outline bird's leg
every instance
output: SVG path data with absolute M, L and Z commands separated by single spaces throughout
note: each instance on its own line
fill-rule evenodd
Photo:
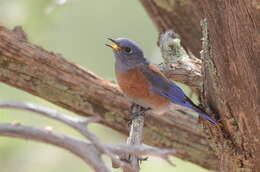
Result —
M 133 116 L 134 119 L 135 117 L 141 115 L 145 115 L 145 112 L 152 109 L 149 107 L 150 108 L 145 108 L 137 104 L 133 103 L 130 108 L 131 108 L 131 112 Z
M 131 120 L 129 121 L 128 126 L 130 127 L 132 123 L 132 120 L 139 116 L 140 115 L 145 115 L 145 112 L 149 110 L 151 110 L 151 108 L 145 108 L 135 103 L 132 103 L 131 107 L 130 108 L 132 116 Z

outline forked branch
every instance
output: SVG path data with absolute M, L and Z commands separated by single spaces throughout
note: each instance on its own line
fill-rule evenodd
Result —
M 63 123 L 75 129 L 86 138 L 91 142 L 84 141 L 64 135 L 55 133 L 53 131 L 45 129 L 46 130 L 24 126 L 18 123 L 11 124 L 1 123 L 0 126 L 0 135 L 5 136 L 16 137 L 48 143 L 65 149 L 71 152 L 79 157 L 92 167 L 95 171 L 100 172 L 106 172 L 111 171 L 105 165 L 101 157 L 102 154 L 108 155 L 111 159 L 118 167 L 123 168 L 129 171 L 137 171 L 127 163 L 117 158 L 117 156 L 121 156 L 127 154 L 138 156 L 139 155 L 153 155 L 163 158 L 161 159 L 169 160 L 168 156 L 175 154 L 175 150 L 166 150 L 160 149 L 153 147 L 140 144 L 138 145 L 118 145 L 114 144 L 104 145 L 100 143 L 98 138 L 93 134 L 87 130 L 87 126 L 90 122 L 94 122 L 98 120 L 97 118 L 77 118 L 66 115 L 54 110 L 41 106 L 29 103 L 17 102 L 0 102 L 0 108 L 10 108 L 21 109 L 29 111 L 36 112 L 35 114 L 43 115 L 43 116 L 54 119 Z

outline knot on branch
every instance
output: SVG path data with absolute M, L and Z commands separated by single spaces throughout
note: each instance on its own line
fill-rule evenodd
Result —
M 26 34 L 21 26 L 15 26 L 13 30 L 12 29 L 13 33 L 15 33 L 16 36 L 19 40 L 27 42 L 28 40 L 27 34 Z

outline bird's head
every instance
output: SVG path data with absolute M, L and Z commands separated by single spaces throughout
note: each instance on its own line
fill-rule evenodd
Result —
M 142 65 L 147 63 L 146 59 L 144 57 L 143 51 L 139 48 L 137 44 L 125 38 L 118 38 L 114 40 L 109 38 L 109 40 L 113 42 L 114 44 L 112 45 L 106 44 L 108 47 L 112 48 L 116 59 L 116 61 L 121 61 L 119 62 L 123 64 L 121 65 L 126 65 L 126 67 L 131 68 Z

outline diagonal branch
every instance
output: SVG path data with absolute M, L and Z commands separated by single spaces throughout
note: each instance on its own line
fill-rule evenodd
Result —
M 97 172 L 107 172 L 111 171 L 104 165 L 104 163 L 101 158 L 101 154 L 97 151 L 96 151 L 94 146 L 89 146 L 86 142 L 73 138 L 63 135 L 51 132 L 47 130 L 39 129 L 34 128 L 20 125 L 8 124 L 4 123 L 0 123 L 0 135 L 3 136 L 15 137 L 19 138 L 28 139 L 45 143 L 51 144 L 67 150 L 71 152 L 79 157 L 89 165 Z
M 125 134 L 128 133 L 127 123 L 130 118 L 129 112 L 130 102 L 122 95 L 117 86 L 74 64 L 66 60 L 60 55 L 45 50 L 22 39 L 14 32 L 0 26 L 0 81 L 25 91 L 29 93 L 45 99 L 59 106 L 63 107 L 80 115 L 87 116 L 98 116 L 101 120 L 99 122 Z M 206 168 L 213 169 L 217 169 L 217 158 L 209 146 L 206 137 L 199 131 L 197 123 L 197 119 L 171 112 L 163 116 L 159 117 L 152 114 L 148 114 L 144 126 L 144 143 L 155 146 L 167 148 L 173 148 L 177 150 L 176 156 L 189 161 L 193 162 Z

